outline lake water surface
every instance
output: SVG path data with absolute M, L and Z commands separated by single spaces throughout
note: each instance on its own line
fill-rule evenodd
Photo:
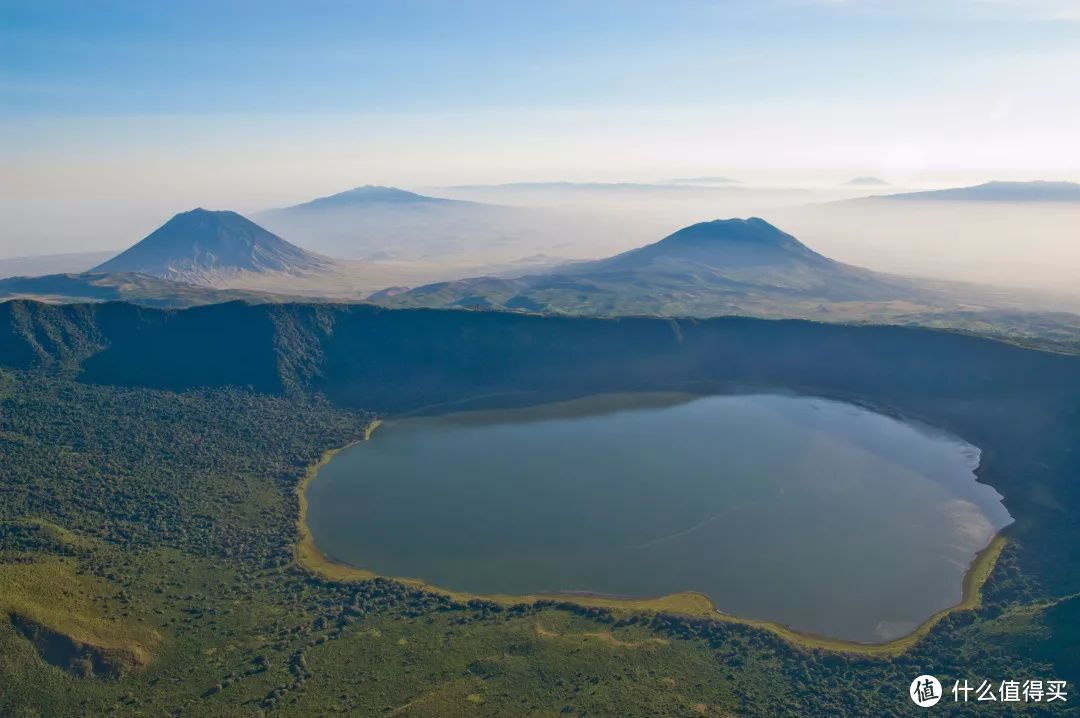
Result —
M 963 575 L 974 557 L 1010 519 L 995 490 L 974 480 L 978 449 L 945 433 L 836 401 L 788 395 L 735 395 L 698 398 L 642 394 L 598 397 L 531 408 L 389 421 L 371 439 L 339 453 L 308 487 L 308 524 L 319 548 L 333 558 L 389 575 L 419 578 L 442 587 L 480 593 L 590 592 L 645 598 L 690 590 L 706 593 L 721 610 L 741 616 L 778 621 L 797 629 L 850 640 L 880 642 L 908 633 L 929 616 L 960 601 Z

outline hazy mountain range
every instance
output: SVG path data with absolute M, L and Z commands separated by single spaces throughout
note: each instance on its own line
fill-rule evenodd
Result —
M 377 270 L 411 283 L 483 274 L 512 275 L 517 268 L 537 269 L 572 259 L 610 255 L 650 241 L 693 217 L 759 215 L 796 231 L 832 253 L 844 249 L 832 240 L 856 232 L 871 238 L 854 253 L 840 252 L 848 261 L 885 267 L 916 275 L 927 271 L 906 261 L 875 262 L 864 252 L 882 244 L 877 235 L 892 232 L 915 242 L 946 222 L 931 217 L 928 227 L 912 227 L 890 215 L 877 222 L 864 209 L 908 205 L 927 199 L 919 214 L 933 213 L 932 207 L 948 207 L 955 215 L 947 219 L 947 241 L 935 241 L 935 261 L 949 260 L 951 249 L 977 235 L 997 245 L 1011 238 L 1011 229 L 999 239 L 1003 226 L 1030 223 L 1032 236 L 1041 233 L 1040 215 L 1079 206 L 1080 185 L 1063 182 L 991 182 L 976 187 L 887 195 L 851 202 L 844 214 L 830 213 L 825 222 L 802 223 L 800 215 L 819 213 L 807 190 L 742 186 L 724 177 L 701 175 L 652 184 L 625 182 L 531 182 L 439 188 L 437 197 L 391 187 L 365 186 L 287 207 L 249 215 L 263 227 L 304 250 L 330 257 L 381 263 Z M 0 277 L 86 272 L 114 256 L 108 251 L 0 259 Z M 984 207 L 999 203 L 1019 212 L 1018 203 L 1028 203 L 1039 216 L 1003 223 L 980 221 Z M 957 277 L 978 278 L 978 269 L 989 261 L 982 253 L 954 267 Z M 888 186 L 876 177 L 863 176 L 843 184 L 844 189 Z M 353 265 L 347 273 L 352 276 L 366 275 L 361 283 L 371 287 L 375 272 Z M 374 281 L 374 289 L 398 281 Z
M 1080 312 L 1080 284 L 1075 280 L 1080 267 L 1080 242 L 1076 241 L 1080 218 L 1080 183 L 1040 182 L 988 182 L 979 185 L 923 192 L 881 192 L 879 188 L 863 192 L 864 197 L 769 208 L 759 214 L 829 256 L 856 265 L 904 275 L 983 284 L 1042 295 L 1037 306 Z
M 437 261 L 474 267 L 516 259 L 534 252 L 550 234 L 551 215 L 535 209 L 505 206 L 427 196 L 391 187 L 365 186 L 293 206 L 254 214 L 255 221 L 308 249 L 340 258 L 374 261 Z M 561 229 L 568 230 L 573 224 L 568 222 Z
M 563 181 L 541 182 L 515 182 L 495 184 L 456 185 L 445 188 L 450 190 L 475 189 L 534 190 L 575 190 L 588 192 L 597 191 L 642 192 L 662 190 L 664 191 L 687 192 L 702 188 L 689 186 L 693 184 L 712 185 L 740 184 L 737 181 L 720 177 L 677 178 L 666 182 L 649 183 L 631 182 L 577 182 Z
M 538 255 L 522 263 L 506 262 L 499 272 L 473 271 L 459 264 L 459 279 L 432 282 L 456 271 L 442 262 L 371 262 L 334 258 L 299 246 L 235 212 L 198 209 L 177 215 L 129 249 L 82 274 L 65 273 L 35 278 L 18 277 L 0 280 L 0 298 L 39 298 L 51 301 L 122 300 L 158 306 L 182 306 L 240 299 L 251 302 L 283 301 L 298 297 L 371 301 L 390 307 L 490 308 L 519 311 L 601 315 L 717 316 L 742 315 L 775 318 L 806 318 L 834 322 L 884 322 L 952 327 L 1065 346 L 1079 342 L 1080 316 L 1063 312 L 1029 311 L 1038 302 L 984 287 L 899 277 L 838 262 L 814 250 L 761 218 L 720 220 L 691 225 L 659 241 L 602 259 L 569 263 Z M 434 230 L 448 221 L 444 212 L 464 214 L 525 210 L 420 195 L 395 188 L 366 186 L 267 214 L 311 239 L 319 228 L 344 232 L 332 241 L 325 233 L 324 242 L 371 242 L 371 247 L 392 247 L 394 240 L 375 233 L 360 241 L 349 236 L 352 218 L 366 215 L 432 217 Z M 1030 197 L 1033 189 L 1076 187 L 1067 183 L 1020 183 Z M 1005 183 L 989 183 L 969 190 L 1000 193 Z
M 0 259 L 0 278 L 21 276 L 28 277 L 56 274 L 84 272 L 118 254 L 115 250 L 102 251 L 32 255 Z
M 327 209 L 342 208 L 350 208 L 358 206 L 372 207 L 385 204 L 391 204 L 417 206 L 443 206 L 473 204 L 455 200 L 427 196 L 394 187 L 370 185 L 365 185 L 328 196 L 317 198 L 307 202 L 281 209 L 265 212 L 262 216 L 273 216 L 279 214 L 299 214 L 305 212 L 315 212 Z
M 919 324 L 971 329 L 1019 337 L 1040 337 L 1070 345 L 1080 339 L 1080 316 L 1064 313 L 1018 311 L 1018 307 L 985 288 L 955 283 L 923 281 L 883 274 L 837 262 L 818 253 L 760 218 L 707 221 L 678 231 L 656 243 L 603 260 L 573 264 L 547 272 L 511 278 L 482 277 L 432 284 L 405 291 L 399 287 L 377 292 L 369 300 L 390 307 L 436 307 L 487 308 L 590 315 L 647 315 L 704 317 L 736 314 L 772 318 L 809 318 L 819 320 Z
M 760 218 L 706 221 L 680 230 L 658 242 L 606 259 L 570 265 L 550 272 L 509 279 L 481 278 L 433 284 L 393 295 L 391 304 L 402 306 L 471 306 L 475 305 L 606 314 L 641 313 L 675 315 L 725 314 L 755 293 L 786 294 L 814 301 L 886 300 L 913 294 L 910 284 L 835 262 L 817 253 Z M 372 299 L 384 301 L 384 293 L 377 293 Z
M 668 181 L 668 183 L 675 184 L 689 184 L 718 185 L 741 184 L 739 180 L 732 179 L 727 177 L 719 176 L 696 176 L 698 177 L 675 178 Z
M 1071 182 L 1057 181 L 1040 181 L 1018 182 L 993 181 L 968 187 L 883 195 L 870 199 L 899 200 L 976 202 L 1080 202 L 1080 184 Z
M 844 186 L 861 187 L 886 187 L 891 184 L 877 177 L 871 176 L 858 176 L 844 183 Z

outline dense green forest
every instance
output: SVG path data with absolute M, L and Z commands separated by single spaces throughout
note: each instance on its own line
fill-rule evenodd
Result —
M 0 456 L 0 715 L 552 715 L 889 716 L 921 713 L 907 698 L 908 683 L 922 672 L 952 680 L 1069 679 L 1071 709 L 1080 659 L 1080 524 L 1075 507 L 1080 504 L 1080 361 L 970 337 L 925 330 L 728 319 L 693 322 L 548 318 L 495 313 L 379 310 L 368 307 L 222 305 L 172 312 L 115 304 L 59 307 L 13 302 L 0 307 Z M 908 652 L 885 658 L 806 649 L 761 629 L 725 622 L 549 601 L 508 606 L 480 599 L 457 601 L 389 580 L 337 581 L 309 573 L 295 562 L 297 485 L 323 452 L 361 437 L 373 417 L 491 393 L 516 402 L 614 389 L 690 387 L 705 391 L 769 385 L 854 400 L 942 425 L 984 449 L 980 478 L 999 489 L 1017 523 L 985 587 L 980 608 L 950 614 Z M 1060 704 L 971 705 L 951 715 L 1066 715 Z

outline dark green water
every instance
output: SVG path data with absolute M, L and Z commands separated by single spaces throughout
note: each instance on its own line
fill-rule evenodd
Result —
M 689 590 L 707 593 L 721 610 L 741 616 L 775 620 L 805 631 L 859 641 L 881 641 L 903 635 L 937 611 L 960 601 L 963 576 L 974 556 L 1010 518 L 993 488 L 975 482 L 978 449 L 952 436 L 836 401 L 784 395 L 734 395 L 690 399 L 642 395 L 595 398 L 522 410 L 462 414 L 388 422 L 368 441 L 342 452 L 323 468 L 308 489 L 308 523 L 318 546 L 331 557 L 388 575 L 420 578 L 439 586 L 481 593 L 592 592 L 645 598 Z

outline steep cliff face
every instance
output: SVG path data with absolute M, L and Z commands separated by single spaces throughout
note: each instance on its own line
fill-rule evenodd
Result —
M 238 385 L 265 392 L 315 391 L 347 405 L 394 411 L 490 393 L 530 391 L 557 394 L 706 385 L 788 386 L 818 391 L 973 398 L 1008 395 L 1057 400 L 1080 389 L 1080 360 L 958 334 L 913 328 L 832 325 L 801 321 L 769 321 L 730 317 L 698 321 L 639 318 L 606 319 L 536 316 L 510 313 L 425 310 L 387 310 L 365 305 L 250 305 L 237 302 L 178 310 L 154 310 L 121 303 L 52 306 L 27 301 L 0 304 L 0 364 L 17 368 L 68 366 L 88 381 L 176 389 L 203 386 Z
M 54 368 L 78 365 L 88 357 L 105 348 L 109 342 L 102 336 L 99 326 L 100 315 L 95 305 L 57 305 L 28 301 L 8 301 L 0 304 L 0 365 L 15 368 Z M 123 305 L 134 311 L 130 305 Z

